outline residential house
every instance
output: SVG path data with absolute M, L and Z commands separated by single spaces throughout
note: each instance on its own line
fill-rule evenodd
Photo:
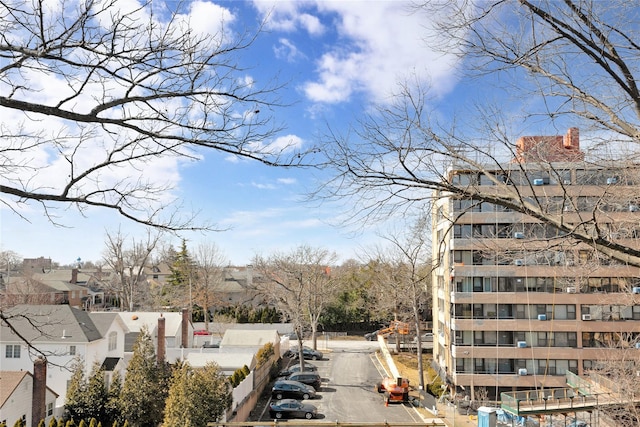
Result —
M 27 371 L 10 371 L 2 370 L 0 373 L 0 424 L 11 426 L 18 420 L 23 420 L 23 425 L 36 427 L 41 419 L 45 420 L 47 426 L 54 415 L 55 404 L 58 396 L 51 388 L 44 386 L 43 390 L 45 398 L 43 402 L 33 396 L 39 393 L 37 389 L 38 385 L 32 374 Z M 34 404 L 42 405 L 42 408 L 37 408 L 34 412 Z
M 64 270 L 52 270 L 38 271 L 24 270 L 23 274 L 11 276 L 7 278 L 2 294 L 3 303 L 7 306 L 11 306 L 19 304 L 68 304 L 77 308 L 89 308 L 102 305 L 104 300 L 104 293 L 94 276 L 75 269 L 68 269 Z
M 19 305 L 3 311 L 11 326 L 10 328 L 4 321 L 0 327 L 0 364 L 3 370 L 33 372 L 33 359 L 43 355 L 48 362 L 47 385 L 57 394 L 56 407 L 60 408 L 64 405 L 67 383 L 71 377 L 71 368 L 76 358 L 84 363 L 85 372 L 91 372 L 94 363 L 101 364 L 108 358 L 124 358 L 126 326 L 116 313 L 106 313 L 99 317 L 93 317 L 92 313 L 77 309 L 67 305 Z

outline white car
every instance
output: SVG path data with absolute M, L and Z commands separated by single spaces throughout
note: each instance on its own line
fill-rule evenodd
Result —
M 420 341 L 423 342 L 433 342 L 433 333 L 429 332 L 426 332 L 420 336 Z M 418 338 L 419 337 L 414 337 L 413 341 L 414 343 L 417 342 Z

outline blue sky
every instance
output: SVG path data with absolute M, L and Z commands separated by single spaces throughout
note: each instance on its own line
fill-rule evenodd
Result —
M 251 68 L 248 72 L 257 82 L 269 80 L 278 72 L 280 81 L 288 83 L 281 95 L 289 107 L 274 110 L 275 118 L 287 126 L 280 136 L 309 146 L 329 122 L 334 129 L 345 129 L 353 119 L 376 102 L 385 102 L 399 81 L 412 74 L 430 85 L 436 98 L 445 107 L 458 104 L 461 90 L 455 77 L 455 61 L 430 50 L 425 42 L 425 15 L 409 13 L 408 3 L 400 1 L 244 1 L 210 2 L 191 2 L 194 25 L 209 25 L 223 17 L 229 30 L 240 32 L 255 29 L 259 22 L 266 19 L 265 30 L 240 61 Z M 286 251 L 302 244 L 325 248 L 337 252 L 342 261 L 357 256 L 362 250 L 380 242 L 377 232 L 385 232 L 385 223 L 363 229 L 337 227 L 344 213 L 352 207 L 339 204 L 302 204 L 305 194 L 321 177 L 307 170 L 269 168 L 254 162 L 231 159 L 223 155 L 210 153 L 199 162 L 175 165 L 166 170 L 149 171 L 174 181 L 176 194 L 186 206 L 200 212 L 200 218 L 228 230 L 217 233 L 187 233 L 183 235 L 191 247 L 201 241 L 213 241 L 222 249 L 231 264 L 247 264 L 255 254 L 267 255 L 272 251 Z M 127 236 L 138 239 L 145 231 L 111 212 L 90 209 L 82 216 L 72 207 L 59 207 L 59 226 L 52 225 L 34 203 L 23 210 L 26 221 L 1 206 L 1 248 L 29 258 L 43 256 L 63 264 L 71 263 L 79 257 L 84 260 L 99 261 L 103 252 L 106 230 L 113 232 L 120 227 Z M 174 237 L 173 244 L 178 245 L 180 240 Z

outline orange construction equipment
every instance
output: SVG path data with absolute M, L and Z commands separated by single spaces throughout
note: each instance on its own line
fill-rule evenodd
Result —
M 382 329 L 377 332 L 377 336 L 378 335 L 386 336 L 392 333 L 396 332 L 402 335 L 409 335 L 409 324 L 405 322 L 395 321 L 391 321 L 389 327 Z
M 384 377 L 382 382 L 377 384 L 377 389 L 378 393 L 384 393 L 385 402 L 385 406 L 392 402 L 404 403 L 409 401 L 409 380 L 405 378 L 396 378 Z

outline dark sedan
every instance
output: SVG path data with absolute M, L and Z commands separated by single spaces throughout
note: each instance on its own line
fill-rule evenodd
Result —
M 284 399 L 270 403 L 269 413 L 271 418 L 281 419 L 282 418 L 302 418 L 311 419 L 317 416 L 317 409 L 315 406 L 292 399 Z
M 302 348 L 303 358 L 307 360 L 309 359 L 312 360 L 321 360 L 323 357 L 323 353 L 306 346 Z M 291 356 L 295 359 L 299 358 L 299 353 L 297 348 L 293 348 L 289 351 L 291 351 Z
M 316 390 L 320 390 L 321 386 L 321 376 L 316 372 L 301 371 L 303 372 L 297 372 L 292 374 L 287 377 L 288 380 L 300 382 L 304 384 L 312 386 Z
M 379 330 L 375 330 L 377 331 L 370 332 L 365 334 L 364 337 L 367 341 L 372 341 L 377 340 L 377 337 Z
M 272 398 L 279 400 L 287 398 L 294 399 L 310 399 L 316 397 L 316 390 L 311 386 L 297 381 L 287 380 L 277 380 L 272 387 Z

